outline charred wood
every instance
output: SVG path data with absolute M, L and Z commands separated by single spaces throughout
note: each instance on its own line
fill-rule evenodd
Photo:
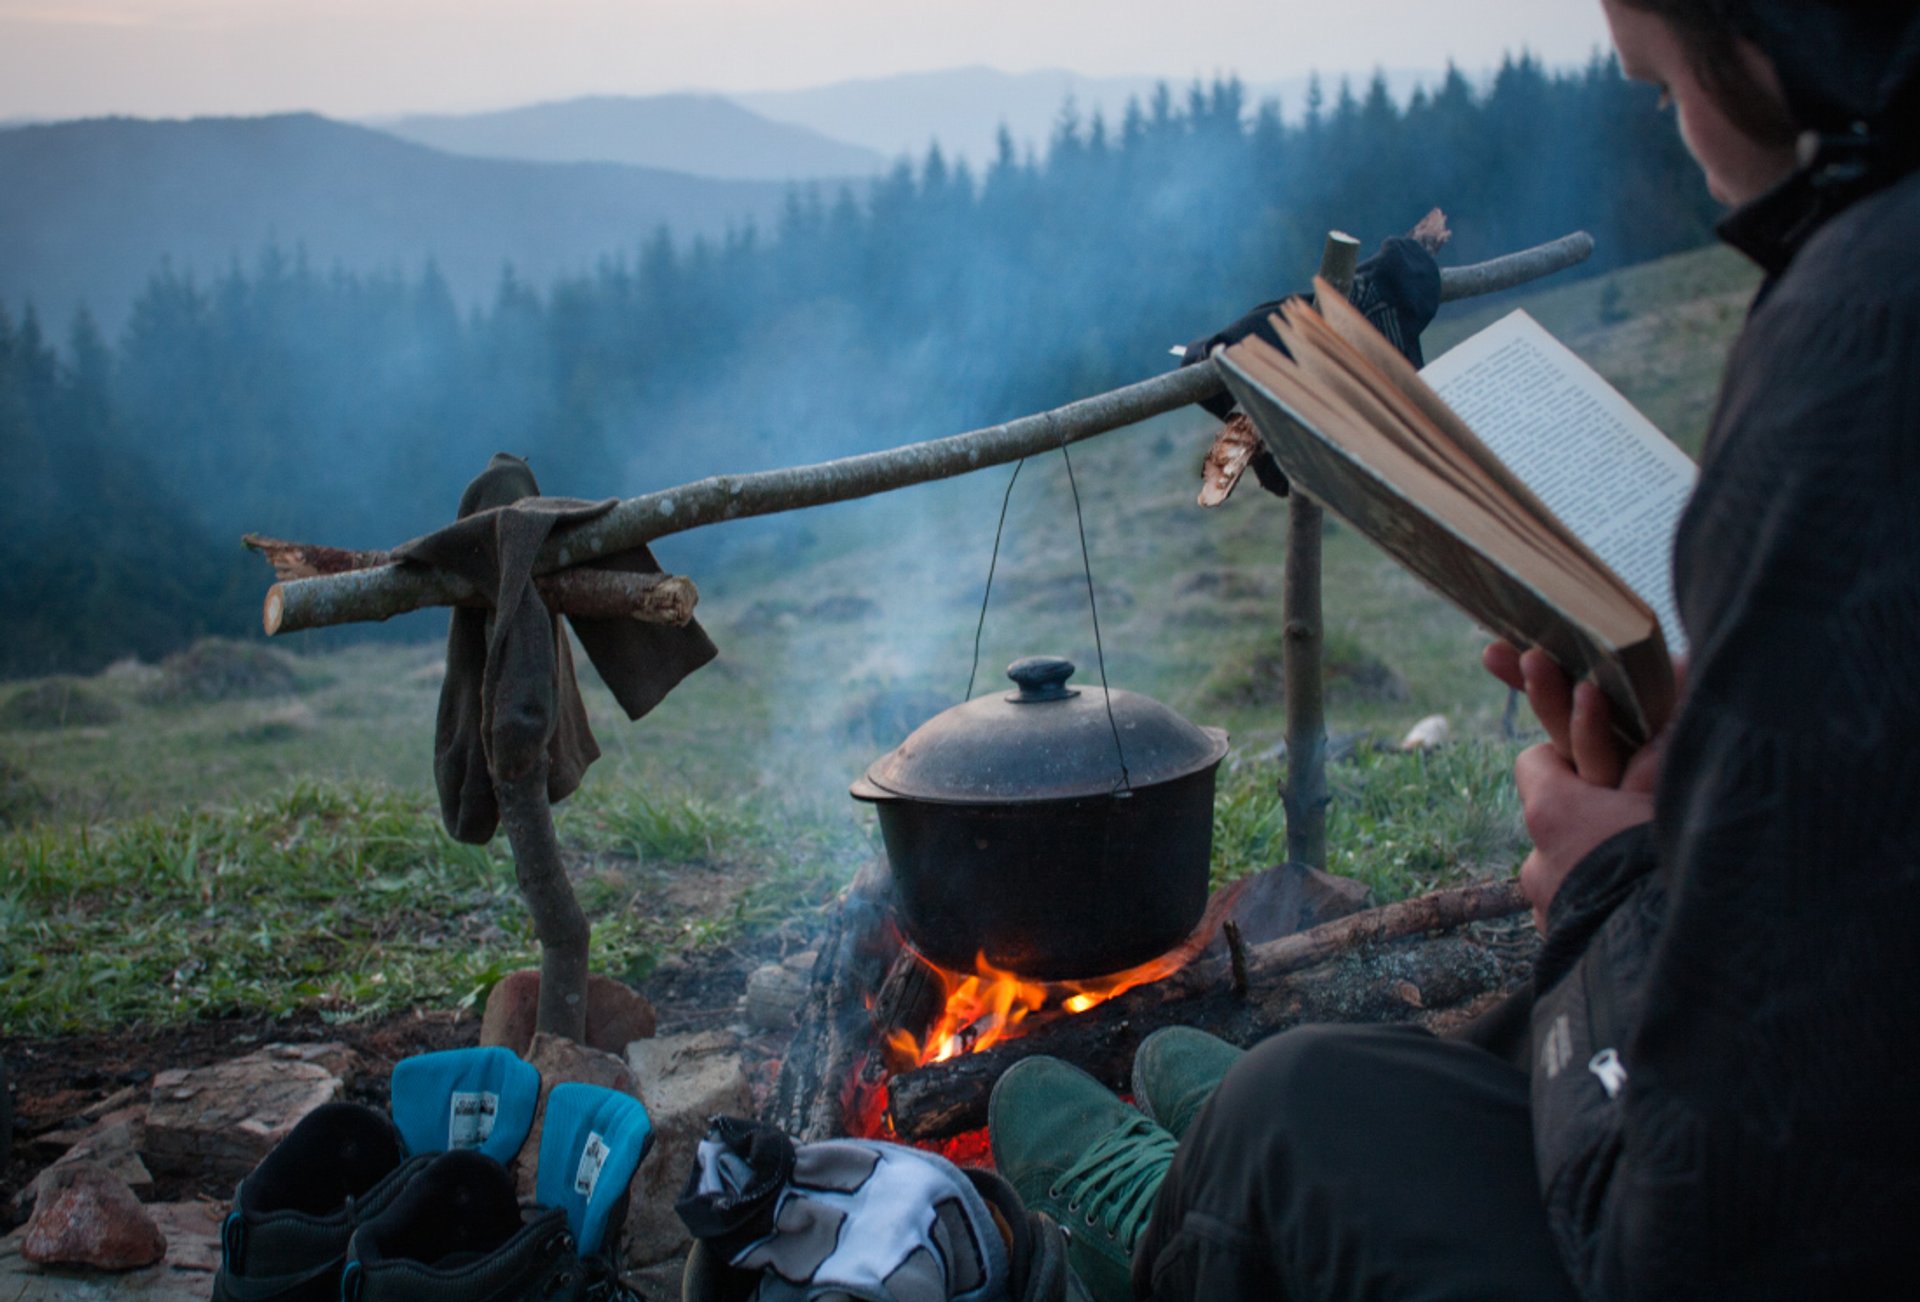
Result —
M 1165 980 L 1130 992 L 1079 1016 L 1051 1023 L 1042 1032 L 985 1051 L 898 1075 L 888 1083 L 890 1114 L 896 1133 L 910 1141 L 942 1138 L 983 1125 L 992 1086 L 1012 1063 L 1037 1052 L 1073 1062 L 1117 1090 L 1127 1088 L 1133 1053 L 1141 1039 L 1161 1026 L 1190 1025 L 1245 1046 L 1287 1027 L 1312 1022 L 1426 1021 L 1493 992 L 1511 989 L 1531 971 L 1528 959 L 1507 946 L 1488 945 L 1459 934 L 1407 943 L 1431 931 L 1454 931 L 1474 921 L 1511 915 L 1528 907 L 1511 883 L 1500 882 L 1441 892 L 1354 915 L 1247 950 L 1244 991 L 1220 957 L 1207 958 Z
M 1004 1043 L 993 1049 L 899 1075 L 889 1082 L 890 1115 L 897 1135 L 912 1141 L 940 1139 L 985 1125 L 993 1084 L 1017 1061 L 1034 1053 L 1054 1056 L 1079 1066 L 1118 1092 L 1128 1089 L 1134 1051 L 1148 1034 L 1166 1025 L 1192 1026 L 1244 1047 L 1292 1026 L 1320 1022 L 1356 1023 L 1423 1022 L 1437 1015 L 1517 985 L 1531 970 L 1466 937 L 1450 937 L 1353 951 L 1321 967 L 1274 978 L 1253 977 L 1245 995 L 1220 987 L 1180 999 L 1124 997 L 1084 1015 L 1049 1027 L 1047 1033 Z
M 849 1134 L 849 1111 L 864 1090 L 873 1086 L 884 1071 L 882 1046 L 869 1003 L 902 950 L 893 919 L 891 881 L 884 862 L 874 861 L 860 872 L 833 913 L 812 974 L 810 991 L 781 1069 L 770 1120 L 801 1142 Z

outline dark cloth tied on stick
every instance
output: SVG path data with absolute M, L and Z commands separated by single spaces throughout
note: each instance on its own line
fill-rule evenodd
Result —
M 444 824 L 455 839 L 477 844 L 490 840 L 500 820 L 495 781 L 529 780 L 544 763 L 548 800 L 555 803 L 573 792 L 600 752 L 589 725 L 560 616 L 549 610 L 532 582 L 535 556 L 555 528 L 594 519 L 616 505 L 614 498 L 598 501 L 542 496 L 526 462 L 501 452 L 463 492 L 456 523 L 394 549 L 399 560 L 455 573 L 491 595 L 492 609 L 456 608 L 452 611 L 445 678 L 438 707 L 434 765 Z M 696 621 L 678 628 L 620 618 L 568 618 L 591 662 L 631 720 L 647 714 L 685 677 L 715 657 L 717 648 Z M 584 563 L 582 568 L 653 574 L 661 570 L 648 548 L 641 547 Z
M 1393 236 L 1384 241 L 1378 253 L 1357 266 L 1350 301 L 1417 369 L 1425 364 L 1419 337 L 1436 316 L 1441 304 L 1442 274 L 1432 249 L 1412 236 Z M 1235 344 L 1254 335 L 1285 352 L 1270 319 L 1294 296 L 1313 302 L 1310 292 L 1260 304 L 1224 328 L 1186 345 L 1181 366 L 1195 365 L 1209 358 L 1216 349 Z M 1287 496 L 1290 484 L 1269 451 L 1262 445 L 1250 464 L 1261 486 L 1274 495 Z M 1236 410 L 1232 395 L 1223 392 L 1199 404 L 1220 420 L 1227 421 Z

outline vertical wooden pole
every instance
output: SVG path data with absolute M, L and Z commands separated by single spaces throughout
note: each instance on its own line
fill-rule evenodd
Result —
M 1284 575 L 1283 601 L 1287 774 L 1282 794 L 1287 823 L 1288 858 L 1296 863 L 1324 870 L 1327 860 L 1326 811 L 1330 799 L 1327 785 L 1323 666 L 1324 636 L 1321 590 L 1323 510 L 1294 486 L 1289 497 L 1289 533 Z M 1328 235 L 1318 275 L 1344 295 L 1351 292 L 1359 245 L 1354 238 L 1336 230 Z

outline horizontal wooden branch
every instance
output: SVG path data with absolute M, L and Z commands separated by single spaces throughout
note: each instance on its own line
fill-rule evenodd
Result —
M 556 530 L 536 558 L 535 574 L 547 574 L 680 532 L 724 521 L 846 501 L 1003 464 L 1116 430 L 1223 393 L 1225 384 L 1212 364 L 1196 364 L 1050 411 L 962 434 L 808 466 L 741 475 L 723 475 L 629 499 L 590 521 Z M 284 581 L 268 594 L 269 634 L 352 622 L 377 621 L 427 606 L 464 604 L 479 595 L 458 577 L 420 567 L 389 564 Z M 1543 246 L 1470 267 L 1443 271 L 1442 298 L 1448 300 L 1514 287 L 1581 262 L 1592 252 L 1592 237 L 1578 232 Z
M 1578 231 L 1538 246 L 1476 264 L 1444 269 L 1442 273 L 1441 301 L 1449 302 L 1507 291 L 1579 264 L 1591 257 L 1596 242 L 1588 232 Z
M 1302 932 L 1252 947 L 1247 956 L 1249 970 L 1258 978 L 1271 978 L 1328 960 L 1363 944 L 1385 942 L 1431 931 L 1450 930 L 1470 922 L 1511 915 L 1530 908 L 1515 879 L 1499 879 L 1431 893 L 1343 917 Z
M 693 618 L 698 601 L 698 589 L 691 579 L 681 576 L 602 570 L 573 569 L 536 577 L 535 588 L 549 609 L 564 615 L 588 618 L 629 618 L 648 623 L 683 627 Z M 270 636 L 282 629 L 285 613 L 281 603 L 287 584 L 277 584 L 268 590 L 263 611 L 263 626 Z M 322 572 L 347 577 L 381 572 L 380 566 L 392 564 L 384 553 L 344 553 L 338 549 L 299 547 L 304 553 L 332 553 L 322 563 L 353 555 L 380 558 L 371 568 Z M 484 594 L 464 584 L 460 599 L 449 604 L 484 607 L 488 604 Z

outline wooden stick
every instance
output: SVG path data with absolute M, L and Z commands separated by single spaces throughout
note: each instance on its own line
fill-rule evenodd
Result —
M 1197 364 L 1044 413 L 950 437 L 814 465 L 745 475 L 723 475 L 629 499 L 593 521 L 555 531 L 536 560 L 535 574 L 547 574 L 674 533 L 723 521 L 840 502 L 983 469 L 1119 429 L 1219 394 L 1225 387 L 1213 365 Z M 284 581 L 268 596 L 269 634 L 352 622 L 384 620 L 425 606 L 461 604 L 477 595 L 469 584 L 437 570 L 384 565 L 369 569 Z M 1578 233 L 1539 247 L 1472 267 L 1442 271 L 1442 298 L 1451 299 L 1509 288 L 1579 263 L 1592 254 L 1592 237 Z
M 1286 723 L 1287 773 L 1281 793 L 1286 817 L 1286 839 L 1290 861 L 1324 871 L 1326 866 L 1326 811 L 1331 799 L 1326 780 L 1326 739 L 1323 678 L 1322 538 L 1325 512 L 1297 487 L 1288 496 L 1289 526 L 1283 573 L 1283 686 Z M 1327 236 L 1319 278 L 1343 296 L 1352 292 L 1359 242 L 1340 231 Z
M 535 587 L 549 609 L 565 615 L 589 618 L 629 618 L 648 623 L 683 626 L 692 620 L 699 599 L 697 587 L 691 579 L 681 576 L 614 571 L 574 569 L 536 577 Z M 359 568 L 367 570 L 392 563 L 387 553 L 357 553 L 300 544 L 285 544 L 301 556 L 297 564 L 308 563 L 316 553 L 335 553 L 321 561 L 326 564 L 340 557 L 378 558 Z M 263 611 L 263 626 L 270 637 L 284 626 L 283 583 L 269 588 Z M 490 604 L 478 589 L 467 588 L 455 605 L 485 608 Z M 351 574 L 354 569 L 320 570 L 317 574 Z
M 536 1030 L 584 1043 L 591 930 L 562 865 L 546 787 L 548 764 L 544 754 L 533 770 L 512 780 L 494 775 L 501 819 L 513 850 L 517 882 L 541 946 L 541 975 Z
M 1515 288 L 1586 261 L 1594 250 L 1594 238 L 1581 230 L 1536 247 L 1467 266 L 1444 269 L 1442 273 L 1441 300 L 1447 302 L 1492 294 Z
M 1391 941 L 1426 932 L 1448 930 L 1473 922 L 1511 915 L 1531 909 L 1514 879 L 1501 879 L 1428 894 L 1344 917 L 1311 929 L 1253 947 L 1248 956 L 1250 969 L 1258 981 L 1325 961 L 1359 945 Z

